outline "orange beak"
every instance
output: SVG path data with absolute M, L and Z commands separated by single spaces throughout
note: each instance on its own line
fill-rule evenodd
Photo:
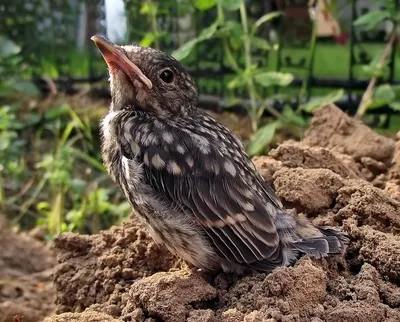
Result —
M 91 37 L 101 53 L 108 66 L 112 71 L 112 64 L 116 65 L 123 70 L 126 75 L 132 80 L 139 78 L 150 90 L 153 87 L 152 83 L 143 73 L 140 68 L 128 59 L 123 51 L 117 46 L 105 38 L 104 37 L 95 35 Z

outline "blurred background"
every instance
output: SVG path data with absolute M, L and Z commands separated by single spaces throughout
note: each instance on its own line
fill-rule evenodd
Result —
M 106 65 L 90 39 L 93 34 L 100 34 L 119 44 L 133 43 L 162 49 L 181 61 L 195 79 L 199 90 L 199 105 L 235 131 L 245 142 L 250 155 L 264 154 L 285 139 L 300 138 L 307 127 L 312 111 L 326 103 L 333 103 L 386 135 L 395 135 L 400 129 L 400 57 L 399 44 L 400 0 L 263 0 L 141 0 L 1 0 L 0 7 L 0 213 L 7 216 L 15 229 L 38 227 L 49 238 L 61 231 L 95 232 L 121 220 L 130 214 L 129 207 L 105 172 L 100 156 L 98 126 L 100 119 L 107 111 L 110 100 Z

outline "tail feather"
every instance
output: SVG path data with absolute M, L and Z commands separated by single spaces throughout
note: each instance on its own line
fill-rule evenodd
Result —
M 294 242 L 293 245 L 296 249 L 303 253 L 305 253 L 309 255 L 314 257 L 319 258 L 326 256 L 329 252 L 329 242 L 324 238 L 309 238 L 311 239 L 302 240 Z
M 328 228 L 320 228 L 319 229 L 323 235 L 323 236 L 309 238 L 302 240 L 294 242 L 293 245 L 295 248 L 301 252 L 317 258 L 325 257 L 329 254 L 340 254 L 348 243 L 348 239 L 345 235 L 338 231 Z

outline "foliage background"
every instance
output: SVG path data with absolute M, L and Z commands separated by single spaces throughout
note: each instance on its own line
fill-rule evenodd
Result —
M 400 69 L 398 45 L 399 0 L 371 1 L 368 11 L 363 10 L 359 1 L 317 1 L 311 8 L 303 7 L 308 15 L 297 25 L 292 25 L 288 8 L 263 8 L 258 1 L 230 0 L 186 0 L 146 1 L 124 0 L 127 23 L 126 41 L 163 49 L 183 62 L 195 78 L 200 90 L 200 105 L 218 112 L 223 122 L 235 115 L 238 124 L 246 124 L 247 132 L 242 136 L 251 155 L 265 153 L 285 138 L 300 137 L 308 123 L 310 113 L 324 103 L 335 102 L 359 118 L 388 134 L 395 134 L 400 129 L 400 119 L 396 114 L 400 109 Z M 98 124 L 101 116 L 106 113 L 109 100 L 105 64 L 88 39 L 95 33 L 105 34 L 105 2 L 99 0 L 37 1 L 8 0 L 0 5 L 2 20 L 0 24 L 0 153 L 0 211 L 9 217 L 15 228 L 44 227 L 49 238 L 61 231 L 95 232 L 123 219 L 130 214 L 129 206 L 105 172 L 99 152 Z M 338 18 L 350 12 L 354 17 L 341 25 L 342 31 L 327 40 L 317 36 L 316 16 L 318 12 Z M 295 38 L 293 32 L 302 28 L 307 32 Z M 317 7 L 324 2 L 324 10 Z

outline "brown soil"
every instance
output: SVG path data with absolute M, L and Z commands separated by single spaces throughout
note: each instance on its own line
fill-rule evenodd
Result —
M 347 232 L 351 241 L 345 255 L 316 260 L 304 257 L 294 267 L 278 268 L 268 275 L 259 274 L 243 277 L 224 274 L 213 276 L 201 274 L 170 254 L 165 248 L 154 243 L 134 217 L 121 225 L 95 235 L 62 234 L 55 239 L 54 244 L 59 262 L 54 271 L 54 281 L 57 295 L 58 315 L 46 318 L 46 322 L 88 321 L 195 322 L 227 322 L 352 321 L 400 321 L 400 203 L 397 199 L 400 180 L 400 146 L 394 140 L 380 136 L 359 122 L 352 119 L 331 104 L 317 111 L 303 142 L 285 142 L 267 156 L 254 158 L 256 165 L 264 177 L 273 185 L 286 207 L 295 208 L 299 215 L 308 216 L 315 224 L 332 226 Z
M 6 322 L 13 321 L 13 316 L 18 315 L 23 315 L 23 322 L 35 322 L 43 320 L 44 317 L 55 312 L 56 307 L 54 303 L 55 297 L 55 291 L 53 287 L 51 277 L 52 269 L 56 263 L 56 259 L 52 252 L 45 243 L 35 239 L 32 235 L 24 234 L 17 234 L 9 231 L 4 217 L 0 215 L 0 322 Z

